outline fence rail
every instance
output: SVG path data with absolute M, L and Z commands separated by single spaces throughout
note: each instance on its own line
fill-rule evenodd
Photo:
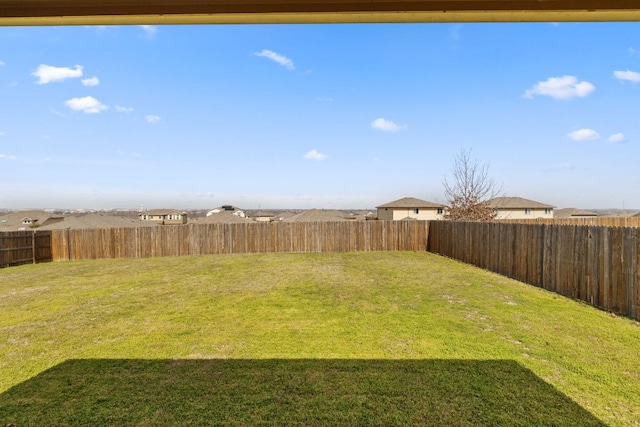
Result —
M 52 261 L 51 246 L 51 231 L 17 231 L 15 232 L 0 232 L 0 268 L 27 264 Z
M 210 254 L 237 253 L 381 251 L 426 250 L 429 221 L 356 221 L 348 222 L 217 224 L 179 225 L 174 226 L 73 230 L 52 230 L 53 261 L 111 258 L 141 258 L 159 256 L 201 255 Z
M 640 228 L 632 228 L 530 224 L 433 221 L 430 225 L 428 251 L 444 255 L 573 298 L 581 300 L 598 307 L 640 320 Z

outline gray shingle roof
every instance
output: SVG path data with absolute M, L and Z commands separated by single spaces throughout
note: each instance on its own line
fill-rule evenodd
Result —
M 341 211 L 337 210 L 310 209 L 297 214 L 291 216 L 282 220 L 285 222 L 309 222 L 332 221 L 345 221 L 349 219 L 349 215 Z
M 378 208 L 442 208 L 446 205 L 431 202 L 411 197 L 406 197 L 375 207 Z
M 111 228 L 146 227 L 161 226 L 157 222 L 149 221 L 140 221 L 136 218 L 105 214 L 101 213 L 91 213 L 87 214 L 72 215 L 67 217 L 63 221 L 40 227 L 38 229 L 42 230 L 65 229 L 69 228 L 72 229 Z
M 152 209 L 154 210 L 149 210 L 141 212 L 140 215 L 167 215 L 176 213 L 181 214 L 182 214 L 182 212 L 178 210 L 174 209 Z
M 524 209 L 522 208 L 541 209 L 554 208 L 554 206 L 531 200 L 519 197 L 497 197 L 486 202 L 490 207 L 498 209 Z
M 195 219 L 189 223 L 200 224 L 205 224 L 228 223 L 245 223 L 252 222 L 250 219 L 241 217 L 235 214 L 231 211 L 223 211 L 207 216 Z
M 253 213 L 249 216 L 253 218 L 260 217 L 275 217 L 276 215 L 276 213 L 275 212 L 265 211 L 260 211 L 262 212 Z
M 559 219 L 563 218 L 580 217 L 596 217 L 599 215 L 595 212 L 589 211 L 576 208 L 563 208 L 565 209 L 554 210 L 554 218 L 559 218 Z
M 38 227 L 49 222 L 62 221 L 64 216 L 52 214 L 42 210 L 25 210 L 23 211 L 19 211 L 13 212 L 0 216 L 0 231 L 16 231 L 20 229 L 29 229 L 32 227 Z M 23 219 L 28 218 L 33 222 L 30 224 L 23 224 Z

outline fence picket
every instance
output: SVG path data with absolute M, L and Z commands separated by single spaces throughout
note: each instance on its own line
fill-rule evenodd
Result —
M 0 268 L 28 264 L 53 261 L 52 253 L 54 249 L 52 246 L 51 231 L 26 231 L 0 232 Z
M 349 222 L 216 224 L 108 229 L 53 230 L 51 239 L 55 261 L 105 258 L 171 256 L 231 253 L 272 252 L 338 252 L 351 251 L 426 250 L 429 226 L 428 221 L 354 221 Z
M 602 308 L 640 320 L 640 293 L 638 289 L 640 282 L 640 228 L 561 225 L 534 222 L 530 224 L 510 222 L 495 222 L 489 223 L 433 221 L 429 224 L 429 251 L 471 263 L 509 277 L 573 298 L 578 299 Z M 469 257 L 475 251 L 489 251 L 485 258 Z

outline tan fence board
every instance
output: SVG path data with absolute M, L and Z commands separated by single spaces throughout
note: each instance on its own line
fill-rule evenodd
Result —
M 0 232 L 0 268 L 28 264 L 47 262 L 54 260 L 53 254 L 55 250 L 52 243 L 51 235 L 51 231 L 23 230 L 25 231 Z
M 143 258 L 150 257 L 212 254 L 290 252 L 333 252 L 387 250 L 425 250 L 427 246 L 428 221 L 347 221 L 343 222 L 216 224 L 108 229 L 54 230 L 50 241 L 57 261 L 105 258 Z
M 497 222 L 524 224 L 566 225 L 600 227 L 612 227 L 635 228 L 640 227 L 640 217 L 634 217 L 603 217 L 581 218 L 555 218 L 547 219 L 543 218 L 529 219 L 524 219 L 498 220 Z
M 640 228 L 564 225 L 535 222 L 530 224 L 509 222 L 495 222 L 489 223 L 434 221 L 429 224 L 429 251 L 471 263 L 509 277 L 573 298 L 578 299 L 602 308 L 640 320 L 640 297 L 638 289 L 640 281 Z M 482 258 L 474 251 L 487 251 Z

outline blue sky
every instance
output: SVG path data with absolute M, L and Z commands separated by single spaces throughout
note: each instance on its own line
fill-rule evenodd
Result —
M 207 26 L 0 27 L 0 208 L 133 208 L 146 207 L 205 208 L 231 204 L 246 208 L 369 208 L 406 196 L 444 203 L 442 183 L 460 149 L 471 149 L 473 157 L 488 164 L 491 177 L 502 184 L 506 195 L 524 197 L 561 207 L 640 209 L 640 23 L 538 23 L 528 24 L 235 25 Z

